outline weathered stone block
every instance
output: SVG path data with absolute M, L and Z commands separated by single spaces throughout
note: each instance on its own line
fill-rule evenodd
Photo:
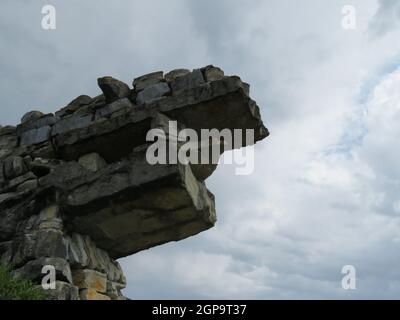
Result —
M 130 96 L 131 91 L 128 85 L 119 80 L 116 79 L 111 77 L 103 77 L 98 79 L 98 84 L 100 88 L 103 92 L 107 102 L 110 103 L 116 100 L 124 98 L 129 98 Z
M 170 82 L 178 78 L 179 77 L 181 77 L 190 73 L 190 70 L 186 69 L 176 69 L 171 71 L 166 74 L 165 75 L 165 80 L 168 82 Z
M 25 123 L 30 121 L 39 119 L 45 115 L 42 112 L 38 111 L 31 111 L 27 113 L 21 118 L 21 123 Z
M 68 216 L 75 229 L 79 232 L 90 235 L 96 245 L 110 253 L 112 258 L 119 258 L 156 245 L 170 241 L 176 241 L 198 233 L 213 226 L 216 220 L 215 216 L 214 199 L 202 183 L 198 182 L 191 172 L 190 167 L 182 165 L 152 165 L 148 164 L 143 153 L 132 156 L 131 162 L 122 162 L 114 166 L 114 171 L 110 167 L 108 172 L 99 172 L 89 185 L 79 182 L 80 186 L 68 192 L 65 196 L 66 201 L 63 210 L 68 212 Z M 118 199 L 113 207 L 107 208 L 101 203 L 113 197 Z M 186 220 L 180 216 L 178 221 L 175 217 L 175 211 L 187 208 Z M 73 214 L 79 211 L 79 215 Z
M 11 241 L 3 241 L 5 242 L 0 242 L 0 264 L 3 265 L 10 266 L 12 261 L 13 252 L 12 248 L 13 242 Z
M 66 132 L 82 128 L 89 126 L 92 122 L 92 120 L 93 116 L 91 115 L 81 116 L 83 117 L 76 115 L 71 115 L 73 116 L 66 117 L 59 121 L 53 126 L 51 134 L 53 136 Z
M 106 98 L 104 94 L 101 94 L 93 98 L 91 102 L 86 106 L 89 106 L 93 108 L 94 110 L 97 109 L 98 109 L 106 105 L 107 103 Z M 77 114 L 79 114 L 82 108 L 77 111 Z
M 0 194 L 0 241 L 8 240 L 15 235 L 16 230 L 17 226 L 23 218 L 26 211 L 29 213 L 29 210 L 32 208 L 31 203 L 29 196 L 26 192 L 12 192 L 4 194 Z
M 45 208 L 39 213 L 38 218 L 38 223 L 37 221 L 38 227 L 36 227 L 40 230 L 52 229 L 56 231 L 56 230 L 60 230 L 61 231 L 63 227 L 63 221 L 61 218 L 59 211 L 59 207 L 56 205 L 50 205 Z M 68 240 L 65 236 L 64 242 L 68 243 Z M 69 257 L 68 252 L 66 256 L 67 257 Z
M 90 96 L 86 95 L 81 95 L 79 96 L 71 101 L 72 102 L 68 103 L 68 106 L 78 106 L 90 104 L 92 102 L 92 98 Z
M 29 131 L 34 129 L 38 129 L 45 126 L 52 126 L 56 121 L 56 119 L 53 114 L 47 114 L 37 119 L 33 119 L 27 122 L 21 124 L 17 126 L 17 134 L 20 135 L 24 132 Z
M 223 79 L 224 77 L 224 72 L 220 68 L 212 66 L 208 66 L 204 68 L 203 71 L 205 78 L 206 81 L 209 82 Z
M 4 170 L 4 162 L 0 160 L 0 189 L 1 189 L 4 183 L 6 178 L 5 179 Z
M 42 273 L 43 267 L 48 266 L 54 268 L 56 274 L 56 280 L 61 281 L 65 281 L 72 284 L 72 277 L 70 267 L 67 261 L 63 259 L 59 258 L 40 258 L 35 260 L 31 260 L 22 267 L 17 269 L 13 272 L 14 275 L 18 275 L 26 279 L 33 281 L 41 282 L 42 278 L 48 273 Z
M 107 265 L 107 270 L 106 275 L 107 273 L 107 279 L 110 281 L 120 283 L 120 284 L 125 286 L 126 284 L 126 279 L 124 275 L 121 267 L 117 260 L 111 260 L 110 261 Z
M 163 81 L 163 71 L 158 71 L 160 72 L 155 72 L 148 74 L 144 75 L 134 79 L 133 84 L 134 89 L 138 92 L 146 88 L 147 87 L 151 86 Z
M 20 222 L 17 227 L 17 233 L 21 235 L 29 233 L 32 233 L 37 230 L 38 224 L 39 215 L 33 215 L 29 217 Z
M 165 114 L 172 119 L 184 124 L 188 128 L 195 129 L 200 134 L 202 129 L 212 129 L 214 128 L 219 130 L 228 129 L 232 131 L 235 129 L 242 129 L 245 135 L 245 129 L 250 129 L 254 130 L 254 138 L 255 142 L 262 140 L 269 135 L 268 130 L 264 127 L 257 104 L 250 99 L 246 91 L 249 88 L 237 77 L 224 77 L 223 79 L 195 87 L 191 89 L 183 90 L 172 96 L 164 97 L 147 106 L 148 110 L 160 112 Z M 244 136 L 242 147 L 246 145 Z
M 15 135 L 16 133 L 16 127 L 14 126 L 2 126 L 4 127 L 0 127 L 0 137 L 6 135 Z M 1 138 L 0 140 L 1 142 Z
M 79 291 L 77 287 L 69 283 L 61 281 L 56 281 L 56 289 L 54 290 L 46 290 L 44 291 L 46 295 L 47 295 L 49 300 L 80 300 L 80 298 Z
M 106 295 L 99 293 L 95 290 L 90 288 L 91 289 L 84 289 L 80 291 L 80 296 L 81 300 L 111 300 L 111 298 Z
M 22 157 L 16 156 L 15 157 L 11 157 L 6 159 L 4 162 L 4 174 L 6 178 L 11 179 L 19 176 L 22 175 L 28 171 L 28 170 Z
M 81 289 L 93 289 L 100 293 L 105 293 L 107 290 L 107 280 L 106 275 L 97 271 L 88 269 L 82 270 L 76 270 L 73 275 L 73 281 L 74 285 Z
M 79 158 L 78 163 L 86 169 L 90 171 L 95 172 L 105 167 L 107 164 L 104 159 L 100 157 L 101 156 L 96 153 L 90 153 Z
M 102 256 L 96 246 L 94 242 L 92 242 L 89 236 L 85 236 L 84 239 L 85 249 L 87 253 L 89 260 L 88 267 L 91 269 L 104 273 L 107 269 L 105 261 L 102 258 Z
M 45 207 L 39 214 L 39 220 L 41 221 L 45 221 L 52 220 L 58 218 L 59 218 L 59 206 L 55 204 Z
M 79 130 L 67 131 L 55 137 L 54 142 L 59 157 L 68 160 L 76 160 L 81 156 L 89 153 L 96 152 L 109 163 L 114 162 L 129 154 L 133 148 L 142 144 L 146 139 L 146 135 L 151 126 L 151 118 L 147 110 L 131 109 L 133 110 L 127 110 L 118 116 L 102 121 L 95 121 L 89 126 Z
M 170 85 L 171 87 L 173 92 L 174 92 L 185 89 L 190 89 L 196 87 L 205 83 L 203 75 L 201 71 L 201 70 L 196 69 L 198 70 L 193 70 L 192 72 L 182 76 L 174 78 L 176 79 L 172 81 L 171 80 Z
M 91 113 L 92 109 L 91 107 L 95 108 L 98 101 L 98 98 L 92 98 L 86 95 L 81 95 L 70 102 L 67 106 L 56 112 L 55 113 L 56 117 L 59 118 L 74 114 L 82 116 Z M 105 99 L 104 101 L 103 105 L 104 103 L 105 105 Z M 103 94 L 102 97 L 104 98 Z
M 169 94 L 171 92 L 170 88 L 168 84 L 164 82 L 160 82 L 160 83 L 149 86 L 144 89 L 140 92 L 138 94 L 136 100 L 138 105 L 142 105 L 150 102 L 153 100 Z
M 68 242 L 69 242 L 68 253 L 69 260 L 71 265 L 75 267 L 76 266 L 79 268 L 83 268 L 89 265 L 90 261 L 85 246 L 85 241 L 82 236 L 76 233 L 73 233 L 71 237 Z
M 25 145 L 28 146 L 41 143 L 46 141 L 49 140 L 50 136 L 51 128 L 50 126 L 44 126 L 37 129 L 34 129 L 21 133 L 21 145 Z
M 0 135 L 0 159 L 4 159 L 7 157 L 12 155 L 16 148 L 18 144 L 18 138 L 16 134 L 3 134 L 5 135 Z
M 56 154 L 52 144 L 51 141 L 45 141 L 45 142 L 31 146 L 32 150 L 30 152 L 32 157 L 35 158 L 39 158 L 54 159 L 56 156 Z
M 36 176 L 31 172 L 27 172 L 27 173 L 21 176 L 19 176 L 13 179 L 8 181 L 7 189 L 13 189 L 30 180 L 35 180 L 36 178 Z M 19 192 L 26 190 L 27 189 L 22 189 L 20 188 Z
M 125 288 L 125 285 L 116 282 L 108 281 L 107 282 L 107 289 L 106 293 L 111 299 L 116 300 L 120 297 L 122 296 L 121 290 Z
M 37 257 L 55 257 L 62 258 L 68 261 L 68 245 L 67 240 L 63 237 L 63 233 L 61 231 L 50 229 L 45 229 L 37 232 L 35 241 L 34 256 Z
M 123 98 L 115 101 L 97 110 L 95 116 L 96 119 L 111 115 L 113 113 L 118 111 L 122 109 L 128 109 L 133 108 L 133 106 L 129 99 L 125 98 Z
M 27 190 L 33 190 L 37 188 L 38 186 L 38 180 L 36 179 L 31 179 L 22 183 L 17 187 L 16 191 L 19 192 Z

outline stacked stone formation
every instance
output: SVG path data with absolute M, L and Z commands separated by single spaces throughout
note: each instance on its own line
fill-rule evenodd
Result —
M 98 84 L 103 93 L 93 98 L 83 94 L 54 114 L 44 114 L 39 111 L 32 111 L 23 116 L 20 125 L 0 127 L 0 252 L 1 262 L 10 266 L 14 273 L 28 278 L 40 284 L 43 277 L 42 268 L 47 264 L 56 268 L 56 290 L 47 290 L 53 299 L 99 300 L 124 299 L 121 290 L 126 286 L 126 280 L 116 259 L 171 241 L 178 241 L 211 228 L 216 222 L 214 195 L 206 188 L 204 180 L 210 176 L 216 168 L 216 164 L 149 164 L 145 156 L 149 143 L 145 138 L 150 129 L 158 128 L 168 131 L 168 121 L 175 120 L 181 128 L 204 129 L 255 129 L 255 142 L 268 137 L 268 131 L 263 125 L 257 104 L 249 97 L 249 86 L 236 76 L 225 76 L 222 70 L 214 66 L 193 70 L 177 69 L 168 73 L 156 72 L 133 79 L 133 90 L 126 84 L 111 77 L 99 78 Z

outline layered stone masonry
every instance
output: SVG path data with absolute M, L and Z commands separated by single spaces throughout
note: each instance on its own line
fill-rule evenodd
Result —
M 86 95 L 79 96 L 54 114 L 44 114 L 39 111 L 32 111 L 23 116 L 20 125 L 0 127 L 0 248 L 1 262 L 10 266 L 15 274 L 19 274 L 41 284 L 43 266 L 52 265 L 56 270 L 56 290 L 48 290 L 53 299 L 99 299 L 103 300 L 124 299 L 121 290 L 126 286 L 126 280 L 116 259 L 171 241 L 177 241 L 197 234 L 214 226 L 216 219 L 214 197 L 203 181 L 210 176 L 216 168 L 216 164 L 149 164 L 145 157 L 149 144 L 145 136 L 151 129 L 158 128 L 167 131 L 169 120 L 177 121 L 180 126 L 198 131 L 202 129 L 254 129 L 256 143 L 269 135 L 262 122 L 258 106 L 249 96 L 249 86 L 236 76 L 227 76 L 217 67 L 210 66 L 192 71 L 183 69 L 174 70 L 168 73 L 156 72 L 133 79 L 133 90 L 126 84 L 111 77 L 99 78 L 98 84 L 103 93 L 93 98 Z

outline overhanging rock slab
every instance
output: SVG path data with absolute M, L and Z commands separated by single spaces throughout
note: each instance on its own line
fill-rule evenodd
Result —
M 255 144 L 269 135 L 262 121 L 259 108 L 249 95 L 249 85 L 236 76 L 226 76 L 218 67 L 208 66 L 193 71 L 182 69 L 173 70 L 165 74 L 160 71 L 134 78 L 132 87 L 112 77 L 98 78 L 98 84 L 102 93 L 94 97 L 80 95 L 53 114 L 45 114 L 37 110 L 26 113 L 17 126 L 0 127 L 0 263 L 8 264 L 13 271 L 40 284 L 43 264 L 53 264 L 56 270 L 56 290 L 50 295 L 55 299 L 86 299 L 119 300 L 124 298 L 121 291 L 126 286 L 126 280 L 116 259 L 168 242 L 182 240 L 215 226 L 216 218 L 214 195 L 206 188 L 205 180 L 217 169 L 218 160 L 210 162 L 210 151 L 214 146 L 221 153 L 232 148 L 239 148 Z M 209 162 L 176 162 L 169 159 L 165 164 L 149 160 L 149 151 L 154 151 L 155 141 L 148 137 L 156 131 L 158 141 L 164 141 L 175 156 L 189 145 L 192 153 Z M 202 140 L 188 142 L 177 132 L 185 129 Z M 240 143 L 229 144 L 222 131 L 235 135 L 239 129 Z M 220 132 L 216 137 L 202 137 L 203 130 Z M 247 130 L 253 130 L 254 140 L 247 140 Z M 212 146 L 202 144 L 211 140 Z M 165 154 L 158 149 L 157 154 Z
M 57 192 L 61 209 L 64 214 L 64 220 L 70 229 L 80 233 L 90 235 L 97 246 L 109 252 L 112 258 L 119 258 L 170 241 L 177 241 L 196 234 L 212 227 L 216 221 L 214 197 L 207 189 L 204 183 L 198 181 L 192 173 L 189 165 L 150 165 L 146 160 L 144 152 L 134 152 L 129 160 L 120 161 L 94 173 L 87 171 L 78 165 L 67 163 L 40 180 L 42 185 L 48 187 L 54 187 Z

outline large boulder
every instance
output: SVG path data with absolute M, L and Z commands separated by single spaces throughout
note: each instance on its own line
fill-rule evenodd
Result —
M 21 119 L 21 123 L 23 123 L 30 122 L 30 121 L 39 119 L 45 115 L 42 112 L 38 111 L 34 110 L 36 111 L 31 111 L 26 113 Z
M 103 92 L 107 102 L 110 103 L 116 100 L 123 98 L 129 98 L 131 91 L 128 85 L 123 82 L 112 77 L 106 76 L 108 77 L 103 77 L 98 79 L 98 84 L 100 88 Z
M 144 75 L 134 79 L 133 84 L 134 89 L 138 92 L 146 88 L 147 87 L 154 85 L 163 81 L 164 79 L 162 70 L 158 72 L 154 72 L 149 74 Z

